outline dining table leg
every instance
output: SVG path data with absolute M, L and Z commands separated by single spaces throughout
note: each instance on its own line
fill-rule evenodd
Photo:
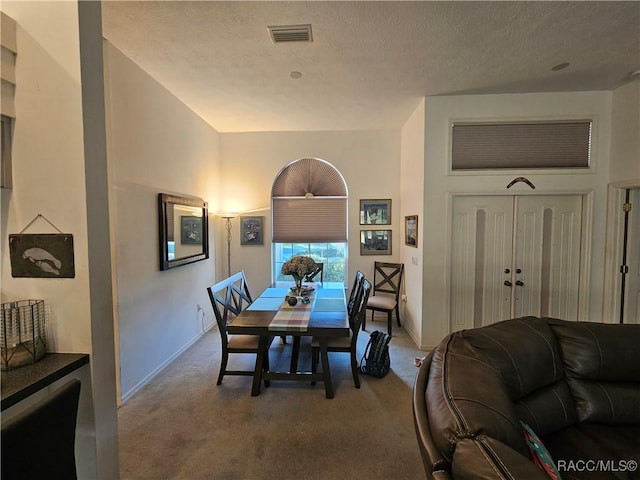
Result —
M 254 372 L 253 377 L 251 396 L 258 396 L 260 393 L 260 386 L 262 378 L 262 374 L 264 363 L 264 359 L 267 354 L 268 336 L 260 335 L 258 345 L 258 352 L 256 356 L 256 360 Z
M 326 337 L 319 337 L 319 343 L 322 366 L 323 380 L 325 387 L 325 395 L 327 399 L 332 399 L 334 396 L 329 363 L 328 358 L 327 340 Z
M 297 372 L 298 368 L 298 363 L 300 346 L 301 338 L 300 336 L 294 336 L 293 339 L 292 353 L 291 355 L 290 368 L 289 372 L 293 374 Z

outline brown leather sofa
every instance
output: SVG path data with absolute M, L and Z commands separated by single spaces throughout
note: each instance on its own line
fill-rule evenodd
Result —
M 563 480 L 582 479 L 640 479 L 640 326 L 566 321 L 547 318 L 523 317 L 450 334 L 425 359 L 416 377 L 413 395 L 413 412 L 417 438 L 428 479 L 504 479 L 543 480 L 551 478 L 534 463 L 525 439 L 521 422 L 526 423 L 537 435 L 551 455 Z

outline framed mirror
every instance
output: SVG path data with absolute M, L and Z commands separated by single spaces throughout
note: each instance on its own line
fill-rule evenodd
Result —
M 209 258 L 208 227 L 208 205 L 203 199 L 196 197 L 179 196 L 174 194 L 158 193 L 159 230 L 159 244 L 160 270 L 165 270 Z

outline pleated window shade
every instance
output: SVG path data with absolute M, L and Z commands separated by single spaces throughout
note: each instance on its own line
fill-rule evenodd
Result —
M 475 124 L 454 124 L 452 130 L 452 170 L 519 169 L 562 168 L 587 168 L 590 164 L 591 130 L 593 122 L 586 120 L 569 122 L 555 122 Z
M 306 243 L 347 242 L 347 188 L 341 174 L 326 161 L 313 158 L 303 158 L 291 163 L 282 170 L 275 179 L 272 192 L 273 242 L 280 243 L 302 242 Z
M 273 211 L 273 241 L 277 243 L 302 242 L 318 243 L 327 242 L 347 242 L 346 222 L 347 198 L 321 197 L 313 198 L 274 198 L 272 203 Z
M 0 11 L 0 68 L 1 92 L 0 101 L 0 113 L 5 116 L 15 118 L 14 99 L 14 94 L 16 85 L 15 66 L 17 50 L 16 39 L 16 22 Z

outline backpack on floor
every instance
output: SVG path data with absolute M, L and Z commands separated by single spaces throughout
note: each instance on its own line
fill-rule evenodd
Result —
M 385 376 L 390 369 L 390 358 L 388 344 L 392 338 L 386 333 L 377 330 L 372 332 L 361 361 L 360 368 L 361 373 L 380 378 Z

